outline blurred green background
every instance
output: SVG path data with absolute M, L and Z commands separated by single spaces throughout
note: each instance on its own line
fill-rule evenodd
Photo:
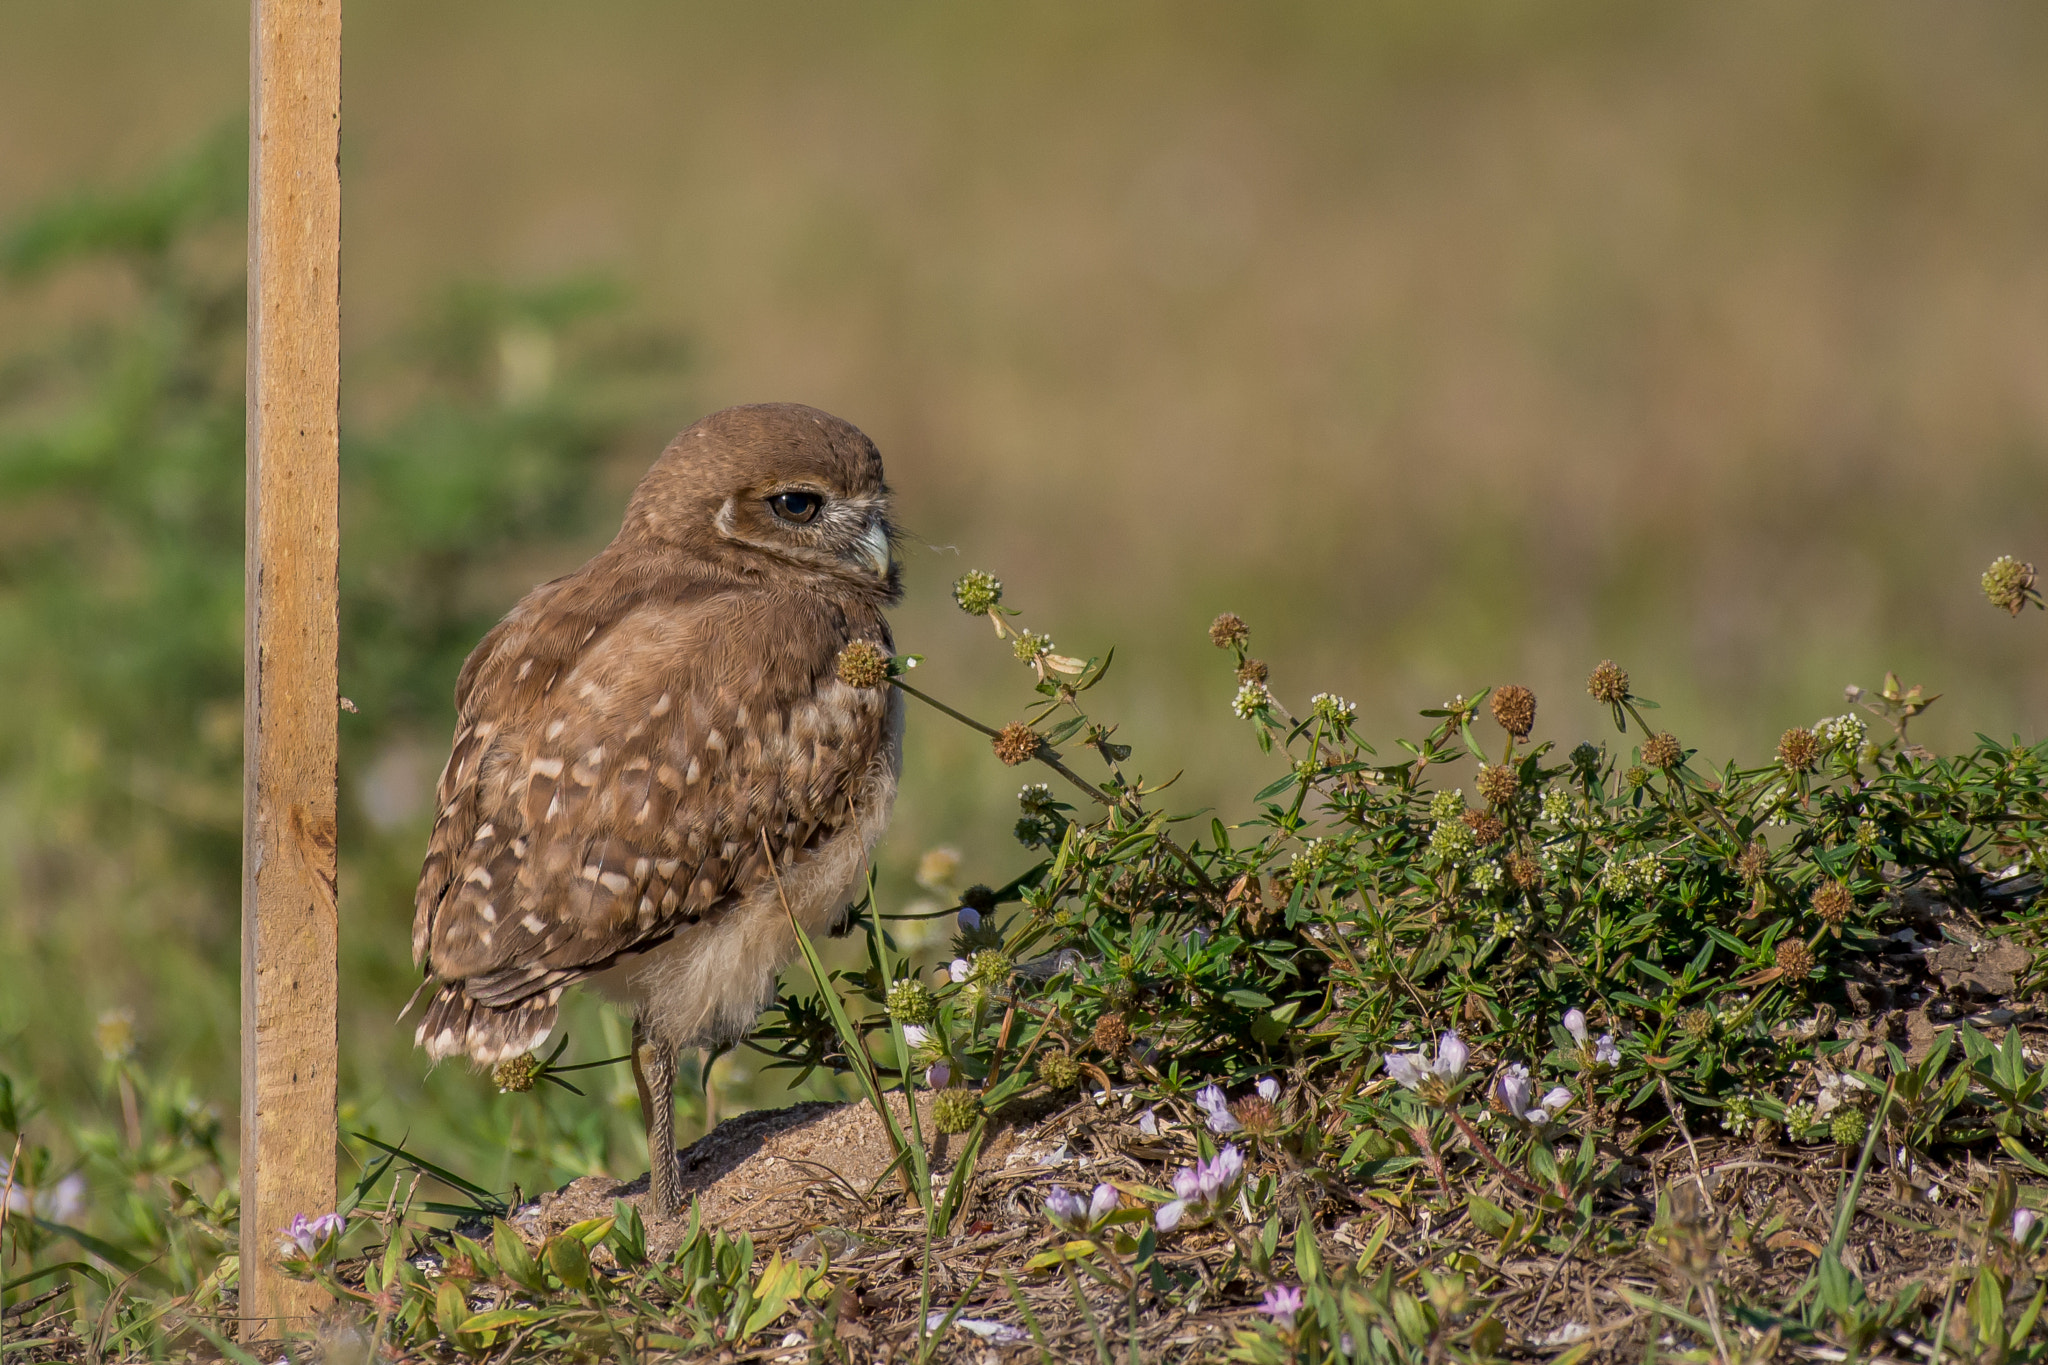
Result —
M 1984 606 L 1975 579 L 1995 554 L 2048 557 L 2048 12 L 2016 5 L 1478 4 L 785 5 L 348 0 L 345 55 L 344 692 L 343 884 L 347 1117 L 502 1183 L 644 1167 L 623 1075 L 592 1082 L 607 1104 L 501 1096 L 456 1067 L 428 1075 L 391 1018 L 409 991 L 409 900 L 462 653 L 528 585 L 571 568 L 610 535 L 630 484 L 675 429 L 728 402 L 795 398 L 853 419 L 881 445 L 910 535 L 899 644 L 928 656 L 923 684 L 992 720 L 1016 713 L 1027 679 L 946 592 L 961 569 L 989 568 L 1064 653 L 1120 652 L 1100 703 L 1151 778 L 1182 771 L 1180 803 L 1238 813 L 1272 771 L 1227 707 L 1233 686 L 1203 627 L 1222 608 L 1244 614 L 1284 702 L 1335 690 L 1389 740 L 1449 693 L 1520 680 L 1544 699 L 1539 732 L 1572 743 L 1601 724 L 1582 679 L 1602 656 L 1619 659 L 1686 742 L 1747 762 L 1890 667 L 1947 695 L 1915 733 L 1929 745 L 2043 729 L 2048 695 L 2040 638 Z M 52 1101 L 105 1102 L 94 1020 L 131 1009 L 142 1063 L 188 1074 L 230 1114 L 235 1073 L 241 536 L 240 256 L 247 6 L 217 0 L 0 2 L 0 757 L 0 1061 Z M 903 800 L 879 861 L 886 905 L 913 901 L 922 854 L 960 849 L 959 881 L 1001 881 L 1029 858 L 1009 837 L 1017 782 L 976 737 L 924 714 L 912 722 Z M 571 1016 L 578 1057 L 618 1051 L 619 1023 L 588 1007 Z M 740 1053 L 726 1106 L 781 1098 Z

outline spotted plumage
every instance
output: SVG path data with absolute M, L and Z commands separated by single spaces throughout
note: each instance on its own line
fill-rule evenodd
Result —
M 880 457 L 865 436 L 843 421 L 795 404 L 727 408 L 678 436 L 634 492 L 619 537 L 576 573 L 534 589 L 478 644 L 457 680 L 457 726 L 417 894 L 412 947 L 433 991 L 416 1040 L 434 1058 L 463 1055 L 485 1066 L 538 1047 L 552 1030 L 563 989 L 587 981 L 635 1011 L 637 1063 L 665 1078 L 674 1048 L 730 1042 L 748 1028 L 795 949 L 790 915 L 814 933 L 831 923 L 889 815 L 900 760 L 901 700 L 891 687 L 849 687 L 834 670 L 842 648 L 861 639 L 891 650 L 884 610 L 899 595 Z M 666 1080 L 656 1096 L 642 1076 L 651 1129 L 667 1124 Z M 674 1178 L 657 1159 L 654 1192 L 667 1208 Z

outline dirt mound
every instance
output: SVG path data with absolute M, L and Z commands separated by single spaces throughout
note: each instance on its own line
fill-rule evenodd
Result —
M 886 1130 L 871 1105 L 859 1100 L 849 1103 L 803 1102 L 784 1109 L 755 1111 L 729 1119 L 677 1154 L 684 1198 L 698 1202 L 706 1226 L 750 1234 L 758 1242 L 779 1243 L 819 1228 L 861 1221 L 879 1185 L 899 1181 L 889 1169 L 895 1156 Z M 587 1176 L 518 1209 L 509 1221 L 526 1237 L 537 1242 L 581 1220 L 611 1215 L 614 1201 L 622 1198 L 637 1206 L 646 1226 L 650 1251 L 659 1257 L 674 1248 L 688 1228 L 688 1202 L 679 1218 L 663 1216 L 649 1201 L 645 1174 L 631 1181 Z M 928 1139 L 933 1172 L 950 1171 L 960 1140 L 936 1134 L 928 1091 L 920 1096 L 920 1124 Z M 909 1133 L 907 1109 L 900 1094 L 889 1097 L 898 1122 Z M 991 1143 L 990 1152 L 999 1163 L 1008 1138 Z

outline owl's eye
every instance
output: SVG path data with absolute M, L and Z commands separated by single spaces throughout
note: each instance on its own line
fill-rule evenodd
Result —
M 802 491 L 790 491 L 775 495 L 767 500 L 770 507 L 777 517 L 785 521 L 801 524 L 813 521 L 825 500 L 818 494 Z

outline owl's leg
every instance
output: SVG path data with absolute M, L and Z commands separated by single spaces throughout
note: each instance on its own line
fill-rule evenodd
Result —
M 680 1212 L 681 1194 L 675 1147 L 673 1089 L 675 1075 L 674 1050 L 669 1044 L 656 1038 L 641 1020 L 635 1020 L 632 1041 L 632 1065 L 645 1125 L 650 1162 L 649 1192 L 657 1211 L 668 1217 Z

